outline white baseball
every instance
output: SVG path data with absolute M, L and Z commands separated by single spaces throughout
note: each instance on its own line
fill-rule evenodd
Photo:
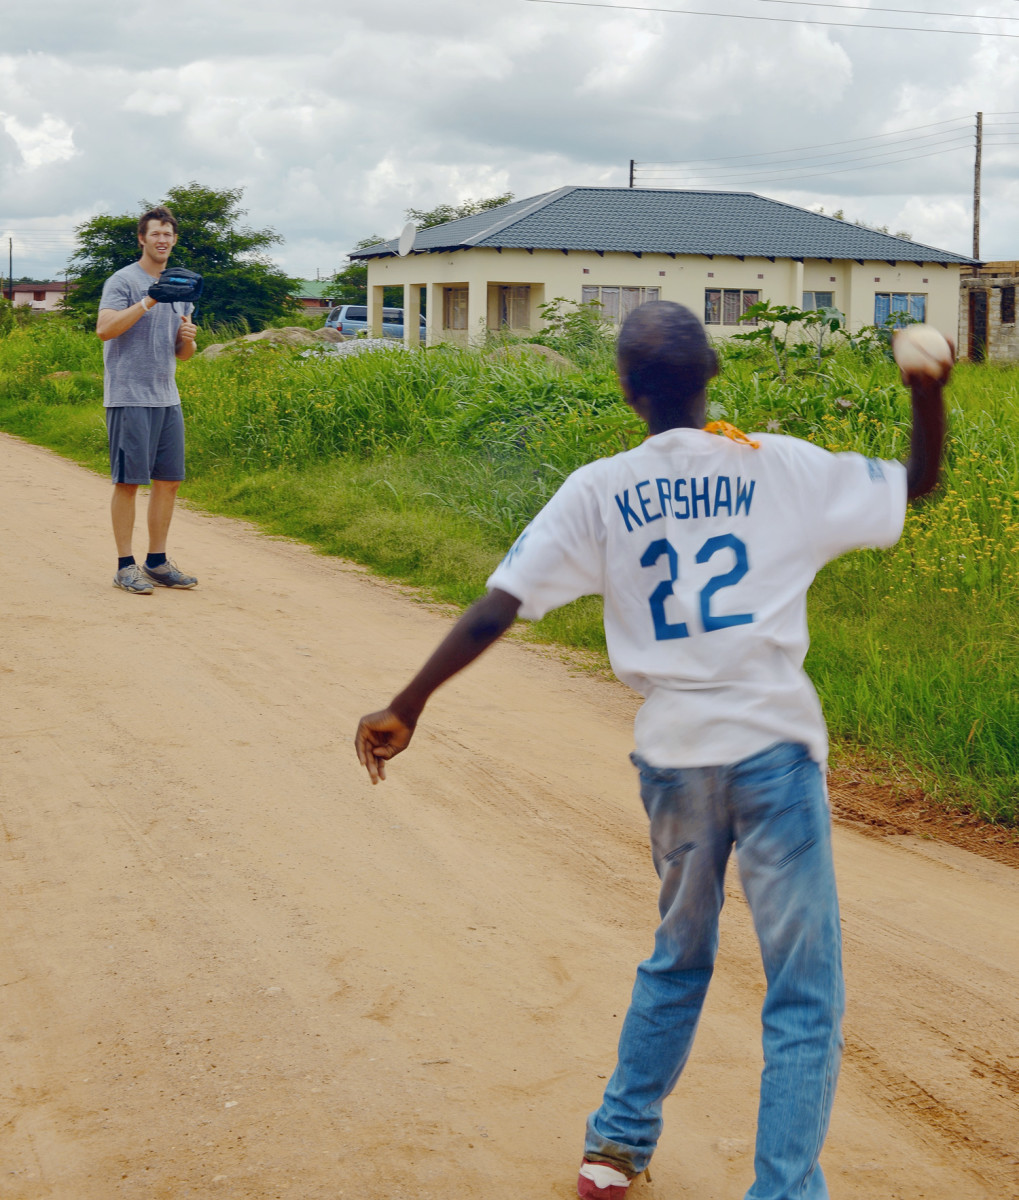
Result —
M 913 324 L 897 330 L 893 333 L 892 347 L 895 360 L 905 378 L 922 376 L 940 380 L 946 379 L 953 365 L 953 351 L 947 339 L 934 328 L 923 324 Z

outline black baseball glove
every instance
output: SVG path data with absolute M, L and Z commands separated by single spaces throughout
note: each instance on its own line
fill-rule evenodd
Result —
M 202 291 L 203 281 L 201 275 L 183 268 L 170 268 L 162 272 L 158 280 L 151 285 L 147 294 L 158 302 L 189 302 L 196 303 Z

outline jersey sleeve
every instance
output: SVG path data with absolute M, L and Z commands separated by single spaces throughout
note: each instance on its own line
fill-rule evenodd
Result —
M 600 518 L 600 511 L 590 486 L 590 468 L 582 468 L 569 477 L 518 538 L 506 556 L 486 582 L 489 589 L 498 588 L 521 600 L 520 617 L 536 620 L 550 611 L 584 595 L 602 594 L 604 583 L 604 533 Z
M 901 535 L 907 502 L 906 470 L 901 462 L 868 458 L 854 452 L 831 453 L 812 446 L 808 455 L 806 499 L 808 527 L 819 566 L 850 550 L 866 547 L 886 547 L 895 543 Z
M 100 310 L 107 309 L 119 311 L 128 308 L 134 303 L 130 283 L 121 273 L 117 272 L 109 277 L 104 283 L 99 306 Z

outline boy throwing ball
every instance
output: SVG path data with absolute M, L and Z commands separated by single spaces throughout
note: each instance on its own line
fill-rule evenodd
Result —
M 704 429 L 707 383 L 717 372 L 716 355 L 697 317 L 676 303 L 654 302 L 637 309 L 625 322 L 618 341 L 618 369 L 624 397 L 649 428 L 649 438 L 633 450 L 588 464 L 572 474 L 521 535 L 488 582 L 489 593 L 467 611 L 417 675 L 385 710 L 362 717 L 354 744 L 374 784 L 385 777 L 386 762 L 407 747 L 430 694 L 502 635 L 518 615 L 532 620 L 584 594 L 601 594 L 610 661 L 618 677 L 646 697 L 635 723 L 634 755 L 661 890 L 654 953 L 640 965 L 619 1042 L 618 1061 L 599 1108 L 589 1116 L 577 1194 L 587 1200 L 624 1200 L 628 1183 L 650 1163 L 662 1129 L 662 1107 L 687 1061 L 714 964 L 727 860 L 735 850 L 768 981 L 762 1016 L 764 1058 L 753 1183 L 745 1200 L 823 1200 L 829 1195 L 818 1159 L 827 1130 L 842 1048 L 843 986 L 839 921 L 825 780 L 827 734 L 816 695 L 802 667 L 807 647 L 806 592 L 823 564 L 854 547 L 892 545 L 901 533 L 906 503 L 935 487 L 946 425 L 942 393 L 952 356 L 902 370 L 912 392 L 913 430 L 908 464 L 827 452 L 800 439 L 777 435 L 719 436 Z

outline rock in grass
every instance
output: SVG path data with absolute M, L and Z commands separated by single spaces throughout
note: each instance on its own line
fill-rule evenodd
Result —
M 569 359 L 551 348 L 538 343 L 521 342 L 516 344 L 500 347 L 490 353 L 489 357 L 496 360 L 511 360 L 515 358 L 541 358 L 551 367 L 563 374 L 573 372 L 579 369 Z

